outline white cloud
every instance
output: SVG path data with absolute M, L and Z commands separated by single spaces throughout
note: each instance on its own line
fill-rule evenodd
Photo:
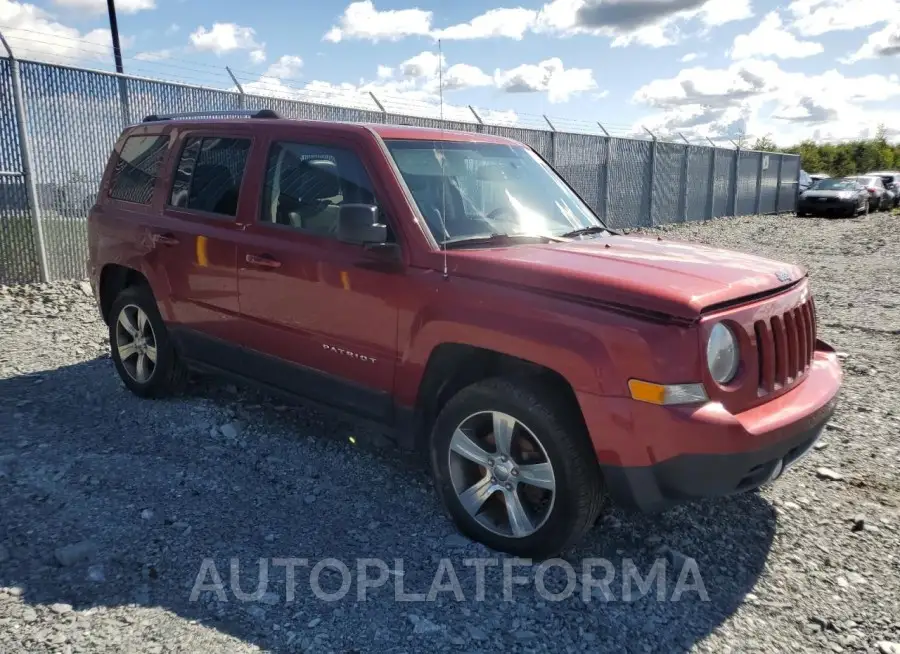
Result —
M 707 56 L 703 53 L 692 52 L 684 55 L 680 58 L 680 62 L 684 63 L 688 63 Z
M 900 14 L 900 1 L 896 0 L 793 0 L 788 6 L 788 11 L 793 18 L 792 27 L 799 33 L 806 36 L 818 36 L 829 32 L 851 30 L 868 27 L 889 21 Z
M 851 64 L 863 60 L 900 55 L 900 17 L 897 22 L 890 24 L 881 30 L 869 35 L 866 41 L 856 52 L 841 60 L 844 63 Z
M 653 80 L 639 89 L 633 97 L 635 102 L 658 109 L 659 113 L 642 117 L 639 122 L 663 133 L 681 131 L 690 136 L 724 135 L 734 137 L 741 133 L 756 135 L 772 134 L 777 143 L 788 145 L 818 133 L 822 139 L 853 138 L 891 117 L 895 120 L 900 112 L 878 109 L 878 104 L 900 97 L 900 80 L 874 74 L 857 77 L 846 77 L 834 69 L 813 75 L 783 71 L 776 62 L 750 59 L 736 63 L 726 69 L 690 68 L 680 71 L 674 78 Z
M 421 36 L 430 34 L 432 13 L 415 8 L 411 9 L 378 11 L 371 0 L 364 0 L 350 4 L 339 19 L 339 25 L 332 27 L 323 39 L 336 43 L 346 39 L 366 39 L 374 42 L 383 41 L 396 41 L 408 36 Z
M 264 74 L 265 77 L 271 77 L 284 80 L 293 79 L 300 76 L 300 71 L 303 65 L 303 61 L 299 56 L 284 55 L 271 65 Z
M 134 60 L 150 62 L 156 62 L 166 60 L 172 58 L 176 51 L 173 49 L 163 49 L 159 50 L 139 52 L 134 56 Z
M 180 26 L 177 24 L 173 23 L 166 29 L 165 33 L 168 35 L 172 35 L 180 31 Z
M 63 8 L 75 10 L 92 14 L 106 14 L 108 11 L 107 0 L 53 0 L 54 4 Z M 119 14 L 132 14 L 147 10 L 156 9 L 155 0 L 117 0 L 116 5 L 116 12 Z
M 468 22 L 437 30 L 431 35 L 435 38 L 450 40 L 465 40 L 498 37 L 502 37 L 521 40 L 524 36 L 534 25 L 537 17 L 536 11 L 519 7 L 517 8 L 503 8 L 491 9 Z
M 683 38 L 683 25 L 691 21 L 698 22 L 706 28 L 719 26 L 731 22 L 748 18 L 753 16 L 749 0 L 614 0 L 552 0 L 542 7 L 536 20 L 535 31 L 560 35 L 589 34 L 613 37 L 613 48 L 636 44 L 652 47 L 661 47 L 674 44 Z
M 774 11 L 767 14 L 756 28 L 746 34 L 738 35 L 735 39 L 730 54 L 732 59 L 746 59 L 756 57 L 774 57 L 782 59 L 810 57 L 823 52 L 824 48 L 820 43 L 801 40 L 784 28 L 779 12 Z
M 709 27 L 716 27 L 729 23 L 750 18 L 754 15 L 751 6 L 750 0 L 708 0 L 697 12 L 696 14 L 705 25 Z
M 377 77 L 380 79 L 388 79 L 392 77 L 394 73 L 393 68 L 383 65 L 379 65 L 377 71 Z
M 267 57 L 265 50 L 261 48 L 252 50 L 249 54 L 249 58 L 252 64 L 259 64 L 264 63 Z
M 444 90 L 454 90 L 478 87 L 492 86 L 494 81 L 492 77 L 484 72 L 479 67 L 463 63 L 451 65 L 444 73 L 443 78 Z
M 339 24 L 331 28 L 323 39 L 334 42 L 353 38 L 374 41 L 394 41 L 411 36 L 425 36 L 433 39 L 460 40 L 495 38 L 523 39 L 529 31 L 565 37 L 576 34 L 591 34 L 613 38 L 613 48 L 636 44 L 652 47 L 661 47 L 675 43 L 683 38 L 682 24 L 693 21 L 706 29 L 753 16 L 749 0 L 549 0 L 539 10 L 520 7 L 490 9 L 466 22 L 440 28 L 432 27 L 433 13 L 418 8 L 379 11 L 371 0 L 351 2 L 340 18 Z
M 51 15 L 34 5 L 10 0 L 0 0 L 0 23 L 3 27 L 3 32 L 15 55 L 21 58 L 72 65 L 98 60 L 109 61 L 112 51 L 111 37 L 108 29 L 99 29 L 83 32 L 55 21 Z M 131 41 L 124 38 L 121 46 L 125 47 Z
M 445 119 L 476 123 L 474 116 L 467 106 L 445 103 L 441 106 L 436 89 L 410 78 L 398 80 L 335 84 L 323 81 L 312 81 L 299 88 L 289 86 L 277 79 L 264 77 L 242 86 L 247 94 L 278 97 L 342 107 L 379 111 L 369 93 L 374 93 L 387 111 L 396 114 L 436 118 L 442 115 Z M 477 109 L 482 119 L 493 124 L 516 125 L 519 119 L 515 112 Z
M 551 58 L 535 65 L 526 64 L 504 71 L 498 69 L 494 76 L 496 86 L 507 93 L 521 93 L 546 92 L 551 103 L 566 102 L 573 95 L 596 88 L 597 84 L 590 69 L 566 69 L 559 58 Z
M 679 32 L 677 28 L 671 24 L 667 23 L 643 26 L 635 30 L 618 34 L 611 43 L 611 47 L 626 47 L 634 44 L 641 45 L 652 48 L 658 48 L 673 45 L 679 41 Z
M 223 23 L 215 22 L 210 30 L 203 26 L 199 26 L 190 36 L 190 42 L 196 50 L 210 52 L 221 55 L 238 50 L 252 50 L 261 49 L 262 45 L 257 43 L 255 32 L 253 28 L 238 25 L 234 23 Z
M 447 63 L 441 59 L 438 54 L 430 51 L 424 51 L 419 54 L 405 61 L 400 64 L 400 70 L 402 74 L 407 77 L 418 78 L 424 77 L 431 78 L 437 78 L 441 65 Z

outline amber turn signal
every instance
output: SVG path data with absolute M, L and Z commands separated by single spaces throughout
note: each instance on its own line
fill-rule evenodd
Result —
M 628 383 L 631 396 L 635 400 L 658 405 L 667 405 L 701 403 L 707 401 L 708 397 L 702 384 L 686 384 L 664 385 L 635 379 L 631 379 Z

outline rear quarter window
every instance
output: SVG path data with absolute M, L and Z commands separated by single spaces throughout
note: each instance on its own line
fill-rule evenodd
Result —
M 151 136 L 135 136 L 127 138 L 119 154 L 110 180 L 109 197 L 113 199 L 145 205 L 152 201 L 153 191 L 161 170 L 167 151 L 169 140 L 168 135 L 155 135 Z

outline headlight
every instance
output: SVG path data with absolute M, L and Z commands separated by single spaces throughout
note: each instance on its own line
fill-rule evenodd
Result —
M 844 199 L 844 200 L 848 199 L 852 199 L 855 195 L 851 192 L 847 191 L 843 191 L 838 194 L 839 199 Z
M 736 338 L 731 330 L 725 324 L 717 323 L 713 328 L 710 334 L 706 350 L 707 366 L 712 377 L 717 383 L 724 384 L 730 382 L 735 376 L 739 363 L 739 352 Z

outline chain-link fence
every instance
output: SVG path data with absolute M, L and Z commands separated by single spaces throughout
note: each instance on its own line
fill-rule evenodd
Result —
M 473 122 L 447 121 L 209 89 L 22 60 L 0 59 L 0 283 L 6 284 L 40 280 L 84 277 L 87 252 L 86 218 L 112 146 L 125 124 L 139 122 L 148 114 L 269 108 L 288 118 L 406 124 L 502 135 L 528 144 L 549 161 L 609 226 L 639 227 L 733 215 L 794 211 L 800 164 L 797 156 L 643 140 L 484 124 L 473 112 Z

